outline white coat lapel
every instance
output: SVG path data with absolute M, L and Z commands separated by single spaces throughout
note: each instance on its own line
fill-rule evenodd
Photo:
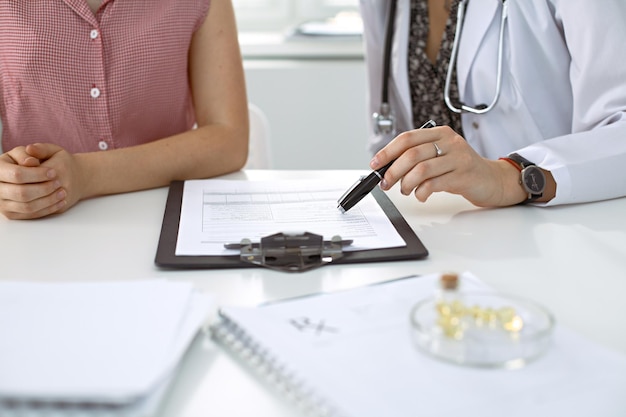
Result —
M 469 1 L 465 16 L 459 48 L 459 52 L 457 62 L 457 74 L 459 90 L 462 96 L 465 89 L 467 78 L 477 52 L 486 33 L 492 22 L 499 15 L 496 12 L 503 0 L 474 0 Z
M 408 77 L 408 49 L 411 12 L 411 4 L 410 0 L 398 0 L 397 6 L 393 47 L 392 54 L 392 72 L 397 94 L 401 105 L 396 111 L 401 111 L 401 114 L 396 113 L 396 117 L 400 117 L 400 123 L 405 122 L 412 126 L 412 106 L 410 92 L 410 85 Z

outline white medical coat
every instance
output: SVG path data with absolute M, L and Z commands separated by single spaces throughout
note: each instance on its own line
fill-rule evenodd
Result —
M 509 11 L 504 43 L 502 91 L 496 107 L 485 115 L 463 114 L 462 121 L 465 137 L 470 145 L 483 156 L 494 160 L 515 151 L 552 173 L 557 183 L 557 194 L 547 205 L 565 204 L 608 199 L 626 195 L 626 0 L 507 0 Z M 465 104 L 490 103 L 494 96 L 497 64 L 499 30 L 502 6 L 502 0 L 471 0 L 468 5 L 459 50 L 457 74 L 460 97 Z M 390 103 L 396 118 L 398 132 L 413 129 L 407 58 L 410 17 L 410 0 L 398 0 L 389 87 Z M 372 112 L 379 111 L 381 99 L 382 64 L 389 0 L 359 0 L 364 21 L 369 85 L 369 107 Z M 374 153 L 393 138 L 371 134 L 370 148 Z

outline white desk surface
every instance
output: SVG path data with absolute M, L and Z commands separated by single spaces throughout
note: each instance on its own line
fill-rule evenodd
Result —
M 626 198 L 589 204 L 549 208 L 522 206 L 500 209 L 478 209 L 456 195 L 436 194 L 425 204 L 401 195 L 396 186 L 389 195 L 430 252 L 426 260 L 383 263 L 327 266 L 306 273 L 288 274 L 259 268 L 224 270 L 161 270 L 153 265 L 168 188 L 98 198 L 82 202 L 65 214 L 35 221 L 9 221 L 0 215 L 0 279 L 41 281 L 118 280 L 157 278 L 191 281 L 201 290 L 214 294 L 218 305 L 247 305 L 309 293 L 354 287 L 412 274 L 468 270 L 499 290 L 528 297 L 549 307 L 560 323 L 597 342 L 626 354 L 626 335 L 623 322 L 626 311 Z M 278 396 L 245 367 L 210 342 L 199 337 L 191 347 L 162 406 L 159 417 L 234 416 L 277 417 L 298 415 L 289 403 Z M 225 177 L 234 179 L 325 178 L 331 179 L 341 176 L 357 179 L 361 171 L 262 171 L 237 172 Z

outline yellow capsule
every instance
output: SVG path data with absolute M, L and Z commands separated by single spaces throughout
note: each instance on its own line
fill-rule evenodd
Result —
M 455 315 L 461 315 L 464 313 L 465 307 L 462 302 L 458 300 L 454 300 L 451 305 L 452 313 Z
M 452 314 L 452 309 L 449 303 L 443 302 L 439 302 L 436 304 L 436 308 L 440 315 L 444 316 L 448 316 Z
M 476 326 L 481 327 L 489 324 L 489 321 L 490 317 L 488 309 L 481 309 L 477 311 L 476 310 L 476 314 L 474 322 Z
M 488 324 L 490 328 L 491 326 L 492 328 L 496 326 L 498 317 L 494 309 L 490 308 L 485 309 L 485 320 Z
M 503 324 L 504 329 L 511 332 L 517 332 L 521 331 L 524 325 L 523 320 L 520 316 L 516 315 L 515 316 L 511 318 L 512 319 L 504 323 Z
M 501 307 L 497 312 L 498 317 L 501 322 L 504 323 L 511 321 L 512 319 L 516 314 L 516 312 L 514 308 L 510 307 Z
M 445 317 L 439 317 L 439 319 L 437 321 L 437 326 L 441 327 L 442 328 L 449 326 L 449 319 Z
M 475 305 L 467 309 L 466 313 L 475 319 L 479 318 L 482 311 L 482 310 L 479 305 Z
M 443 333 L 446 337 L 456 339 L 456 340 L 460 340 L 463 336 L 463 331 L 461 327 L 457 325 L 449 325 L 442 328 Z

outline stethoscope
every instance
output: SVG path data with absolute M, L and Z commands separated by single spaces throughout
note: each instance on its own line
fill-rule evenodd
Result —
M 457 12 L 457 19 L 453 44 L 450 61 L 447 70 L 444 88 L 444 100 L 448 108 L 453 112 L 459 114 L 463 113 L 484 114 L 492 110 L 496 105 L 501 94 L 502 80 L 502 72 L 504 41 L 504 34 L 508 12 L 508 4 L 506 0 L 502 0 L 502 4 L 498 45 L 498 54 L 496 80 L 496 89 L 492 101 L 488 104 L 479 104 L 474 107 L 461 103 L 457 108 L 452 102 L 450 96 L 450 88 L 458 54 L 458 48 L 462 34 L 465 13 L 469 0 L 460 0 Z M 389 76 L 391 64 L 391 53 L 395 24 L 397 0 L 391 0 L 386 33 L 383 62 L 383 71 L 381 104 L 379 112 L 373 113 L 374 129 L 377 134 L 395 134 L 395 121 L 389 101 Z

